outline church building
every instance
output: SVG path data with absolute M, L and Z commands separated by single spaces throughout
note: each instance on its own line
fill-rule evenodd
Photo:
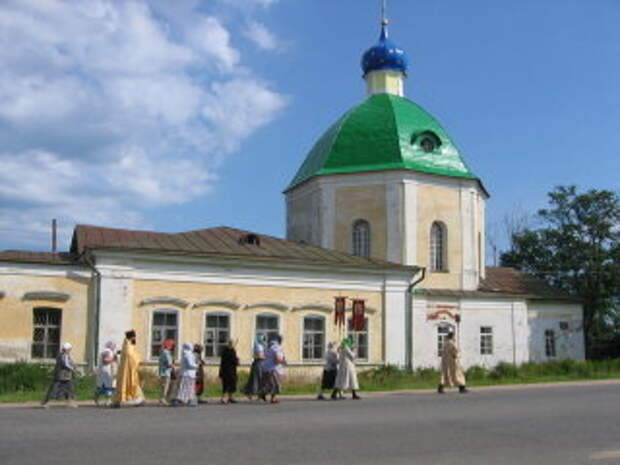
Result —
M 251 344 L 257 334 L 282 335 L 290 372 L 306 375 L 318 374 L 327 343 L 350 335 L 356 342 L 359 366 L 372 367 L 388 364 L 414 368 L 438 366 L 445 336 L 454 331 L 464 366 L 585 358 L 581 302 L 518 270 L 485 266 L 485 205 L 489 195 L 480 178 L 473 173 L 445 129 L 426 110 L 404 96 L 408 63 L 404 51 L 388 38 L 387 20 L 382 21 L 379 41 L 365 52 L 361 62 L 368 97 L 341 117 L 317 141 L 286 188 L 286 240 L 226 226 L 172 234 L 77 225 L 68 253 L 0 251 L 0 361 L 51 361 L 63 340 L 73 343 L 76 361 L 92 366 L 106 341 L 121 342 L 124 331 L 134 328 L 138 334 L 138 349 L 145 363 L 155 365 L 163 339 L 205 344 L 205 358 L 215 366 L 220 348 L 230 339 L 237 340 L 242 366 L 251 364 Z M 336 302 L 343 302 L 344 317 L 339 322 L 335 317 Z

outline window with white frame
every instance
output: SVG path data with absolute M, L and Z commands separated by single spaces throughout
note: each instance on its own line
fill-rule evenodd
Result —
M 371 247 L 370 225 L 368 221 L 360 219 L 353 222 L 352 237 L 352 254 L 357 256 L 366 257 L 366 258 L 370 257 Z
M 323 357 L 325 349 L 325 318 L 318 316 L 306 316 L 303 320 L 303 341 L 302 356 L 303 360 L 321 360 Z
M 228 314 L 220 313 L 211 313 L 206 315 L 205 321 L 204 344 L 204 353 L 206 358 L 212 358 L 220 356 L 222 349 L 227 346 L 230 336 L 230 317 Z
M 448 325 L 441 325 L 437 327 L 437 354 L 440 358 L 443 354 L 443 350 L 448 334 L 452 333 L 452 328 Z
M 556 357 L 556 351 L 555 330 L 545 330 L 545 353 L 547 357 Z
M 279 327 L 279 320 L 278 316 L 274 315 L 257 315 L 256 320 L 256 336 L 263 335 L 266 341 L 269 342 L 273 340 L 280 334 Z
M 481 326 L 480 329 L 480 355 L 493 355 L 493 328 L 489 326 Z
M 175 341 L 175 350 L 176 350 L 178 339 L 178 315 L 176 310 L 158 310 L 153 312 L 152 318 L 151 337 L 151 345 L 150 354 L 151 358 L 157 358 L 160 354 L 162 345 L 165 340 L 170 339 Z
M 368 318 L 364 318 L 364 324 L 362 329 L 357 331 L 353 330 L 353 321 L 350 317 L 347 322 L 347 337 L 351 337 L 353 341 L 356 348 L 357 358 L 361 360 L 369 360 L 369 323 Z
M 34 359 L 48 359 L 55 358 L 58 354 L 60 350 L 61 327 L 62 321 L 62 312 L 60 309 L 43 307 L 43 308 L 33 308 L 33 334 L 31 350 L 31 357 Z
M 431 271 L 447 271 L 447 258 L 446 260 L 447 252 L 446 248 L 447 238 L 447 232 L 445 226 L 439 222 L 434 222 L 431 227 L 430 238 L 430 248 L 429 259 Z

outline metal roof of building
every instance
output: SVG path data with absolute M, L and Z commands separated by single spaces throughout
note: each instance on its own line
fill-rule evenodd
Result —
M 218 227 L 178 233 L 168 233 L 119 229 L 85 225 L 79 225 L 74 229 L 71 251 L 78 256 L 87 250 L 110 250 L 144 252 L 184 255 L 213 256 L 267 260 L 278 260 L 311 264 L 334 265 L 387 269 L 415 272 L 418 268 L 375 259 L 369 259 L 333 250 L 228 227 Z
M 556 300 L 580 302 L 580 298 L 550 285 L 543 280 L 516 269 L 505 267 L 486 267 L 486 277 L 481 281 L 478 289 L 473 291 L 442 289 L 417 289 L 418 293 L 430 296 L 464 298 L 519 298 L 539 300 Z
M 18 250 L 7 250 L 5 251 L 0 251 L 0 262 L 30 263 L 37 264 L 68 265 L 76 264 L 76 258 L 73 254 L 64 252 L 59 253 L 45 252 L 38 252 Z

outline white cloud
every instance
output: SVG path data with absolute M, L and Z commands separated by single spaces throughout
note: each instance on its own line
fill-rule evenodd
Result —
M 199 50 L 203 51 L 208 59 L 215 60 L 216 65 L 221 71 L 230 72 L 239 64 L 240 54 L 236 49 L 232 47 L 230 33 L 220 22 L 216 17 L 207 17 L 202 19 L 192 28 L 188 34 L 194 46 Z
M 277 3 L 280 0 L 217 0 L 221 3 L 237 7 L 246 10 L 253 7 L 260 7 L 267 8 Z
M 257 130 L 272 121 L 288 100 L 245 67 L 233 34 L 220 19 L 195 8 L 200 3 L 184 2 L 185 10 L 166 8 L 167 2 L 97 0 L 78 2 L 67 0 L 5 0 L 0 5 L 0 138 L 3 142 L 0 154 L 0 249 L 15 243 L 15 224 L 24 231 L 24 245 L 47 235 L 49 217 L 63 218 L 64 224 L 83 222 L 120 226 L 145 226 L 144 208 L 184 203 L 211 191 L 217 178 L 218 164 Z M 274 1 L 252 0 L 253 5 L 266 7 Z
M 281 46 L 277 38 L 263 23 L 253 20 L 248 22 L 247 26 L 243 33 L 248 38 L 256 44 L 260 48 L 264 50 L 272 51 L 280 49 Z

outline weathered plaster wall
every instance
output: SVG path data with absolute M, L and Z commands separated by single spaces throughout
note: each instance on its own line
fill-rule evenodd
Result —
M 484 271 L 485 213 L 486 197 L 475 181 L 429 175 L 424 173 L 397 171 L 382 172 L 326 176 L 313 179 L 287 193 L 287 237 L 294 240 L 302 239 L 315 244 L 348 252 L 352 251 L 351 237 L 352 225 L 356 219 L 367 219 L 371 225 L 372 257 L 399 263 L 428 267 L 430 258 L 429 244 L 431 224 L 440 220 L 447 228 L 447 272 L 428 272 L 422 287 L 440 289 L 477 289 L 480 276 Z
M 31 360 L 31 345 L 33 334 L 33 309 L 37 307 L 50 307 L 62 310 L 61 342 L 66 341 L 74 345 L 73 356 L 76 362 L 83 363 L 87 361 L 89 355 L 86 350 L 88 337 L 89 285 L 90 281 L 89 274 L 78 269 L 74 270 L 66 268 L 24 265 L 0 265 L 0 291 L 4 292 L 4 297 L 0 299 L 0 361 Z M 27 300 L 23 298 L 27 292 L 55 292 L 69 295 L 69 299 L 63 302 L 54 300 L 37 299 Z
M 530 357 L 533 362 L 540 362 L 556 359 L 560 360 L 567 358 L 583 360 L 585 356 L 582 311 L 581 305 L 573 304 L 534 302 L 528 306 L 528 320 L 529 330 L 527 335 L 530 348 Z M 555 334 L 556 348 L 556 357 L 548 357 L 545 352 L 545 330 L 553 330 Z M 560 322 L 567 322 L 568 329 L 561 329 Z
M 335 198 L 335 248 L 349 253 L 353 251 L 352 237 L 353 223 L 360 218 L 370 223 L 371 237 L 371 258 L 386 259 L 387 255 L 387 224 L 386 191 L 384 185 L 373 185 L 371 186 L 341 187 L 336 189 Z
M 333 312 L 309 307 L 325 306 L 329 309 L 333 308 L 333 297 L 337 295 L 349 295 L 367 300 L 366 305 L 375 311 L 368 313 L 370 328 L 369 334 L 370 342 L 369 352 L 371 364 L 383 361 L 382 340 L 382 295 L 378 292 L 343 292 L 337 289 L 315 289 L 288 287 L 253 286 L 140 280 L 134 282 L 132 309 L 132 318 L 133 326 L 142 336 L 139 345 L 145 358 L 150 344 L 150 322 L 153 311 L 161 309 L 175 309 L 179 316 L 179 341 L 203 342 L 206 315 L 213 313 L 223 313 L 230 316 L 231 326 L 231 337 L 238 340 L 237 350 L 242 363 L 250 364 L 251 360 L 251 350 L 255 329 L 256 316 L 266 314 L 278 316 L 280 324 L 280 332 L 284 338 L 283 344 L 289 363 L 302 363 L 302 348 L 303 318 L 309 315 L 324 317 L 326 332 L 326 341 L 336 341 L 342 339 L 344 332 L 339 332 L 333 322 Z M 143 300 L 162 295 L 178 298 L 191 303 L 186 307 L 153 304 L 139 305 Z M 233 309 L 220 305 L 209 305 L 196 308 L 192 305 L 205 300 L 219 300 L 237 303 L 239 308 Z M 274 308 L 272 304 L 282 305 L 284 309 Z
M 455 332 L 461 352 L 461 362 L 465 368 L 476 365 L 490 367 L 500 362 L 523 363 L 529 360 L 527 309 L 525 300 L 489 299 L 428 298 L 416 296 L 414 302 L 414 366 L 440 368 L 440 358 L 437 352 L 437 328 L 441 325 L 448 325 Z M 482 355 L 480 351 L 480 329 L 483 326 L 491 327 L 493 332 L 493 353 Z M 459 314 L 462 320 L 458 324 L 453 316 Z
M 370 72 L 365 76 L 367 87 L 367 91 L 368 95 L 371 95 L 383 93 L 387 93 L 400 96 L 404 96 L 404 82 L 405 80 L 402 73 L 390 70 L 379 70 Z
M 296 195 L 289 195 L 286 200 L 287 204 L 287 238 L 290 240 L 301 241 L 321 247 L 321 236 L 320 191 L 312 188 L 305 188 L 307 189 L 297 191 Z

